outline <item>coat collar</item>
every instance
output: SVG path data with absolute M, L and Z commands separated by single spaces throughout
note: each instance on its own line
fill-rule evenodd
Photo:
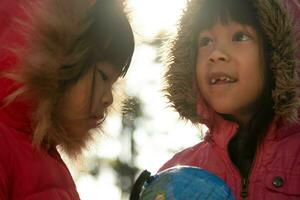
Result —
M 218 146 L 225 150 L 227 150 L 228 146 L 228 144 L 231 139 L 237 132 L 239 127 L 237 123 L 223 119 L 222 117 L 218 115 L 215 119 L 214 128 L 212 129 L 208 129 L 208 131 L 206 135 L 205 140 Z M 274 119 L 270 124 L 268 128 L 267 127 L 267 132 L 265 138 L 263 142 L 264 144 L 281 140 L 292 135 L 300 133 L 300 124 L 298 123 L 292 123 L 288 122 L 278 121 Z

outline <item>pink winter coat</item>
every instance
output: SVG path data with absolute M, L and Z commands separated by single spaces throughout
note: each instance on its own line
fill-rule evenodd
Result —
M 179 32 L 172 41 L 167 60 L 168 70 L 166 75 L 167 85 L 166 89 L 169 100 L 182 117 L 189 120 L 195 124 L 206 124 L 209 129 L 203 142 L 179 152 L 159 169 L 160 171 L 178 165 L 188 165 L 200 167 L 212 172 L 224 180 L 231 189 L 237 200 L 245 199 L 250 200 L 300 200 L 300 145 L 299 102 L 299 81 L 298 77 L 300 52 L 299 47 L 299 38 L 300 4 L 299 0 L 252 0 L 258 10 L 260 24 L 264 25 L 263 29 L 274 49 L 271 50 L 271 65 L 276 85 L 272 92 L 275 109 L 275 118 L 269 126 L 265 137 L 256 152 L 249 175 L 248 180 L 245 180 L 231 160 L 228 151 L 228 144 L 237 131 L 238 125 L 222 118 L 218 115 L 201 100 L 201 95 L 195 86 L 195 71 L 196 49 L 193 38 L 198 37 L 197 27 L 198 19 L 198 13 L 201 7 L 201 0 L 190 0 L 178 26 Z M 289 16 L 291 21 L 287 20 Z
M 233 164 L 229 157 L 227 149 L 228 142 L 236 132 L 237 125 L 233 123 L 224 120 L 220 120 L 219 125 L 215 131 L 207 135 L 204 141 L 194 146 L 184 150 L 178 153 L 161 168 L 160 171 L 173 166 L 180 165 L 187 165 L 200 167 L 212 172 L 224 180 L 232 190 L 237 200 L 242 200 L 241 193 L 247 193 L 246 200 L 293 200 L 300 199 L 300 125 L 295 125 L 288 127 L 279 127 L 274 124 L 269 128 L 268 133 L 261 147 L 257 152 L 250 174 L 249 179 L 247 184 L 243 179 L 238 170 Z
M 5 107 L 3 99 L 18 87 L 15 82 L 2 77 L 0 80 L 0 169 L 0 200 L 79 200 L 79 196 L 72 178 L 69 171 L 55 148 L 51 148 L 47 150 L 43 147 L 39 150 L 33 147 L 31 137 L 31 108 L 34 104 L 32 101 L 18 100 Z M 24 42 L 19 32 L 15 31 L 14 27 L 16 26 L 13 18 L 17 16 L 24 17 L 19 7 L 23 0 L 0 0 L 0 67 L 1 72 L 7 69 L 12 68 L 17 61 L 16 56 L 2 47 L 9 46 L 24 45 Z

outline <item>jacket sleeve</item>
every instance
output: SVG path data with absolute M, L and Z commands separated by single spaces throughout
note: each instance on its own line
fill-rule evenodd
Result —
M 6 175 L 5 171 L 2 166 L 2 162 L 1 160 L 0 167 L 0 199 L 3 200 L 7 200 L 8 198 L 8 188 Z
M 0 199 L 3 200 L 8 200 L 9 198 L 9 181 L 11 165 L 9 168 L 10 163 L 9 150 L 6 140 L 2 131 L 0 127 Z M 0 124 L 1 126 L 1 122 Z

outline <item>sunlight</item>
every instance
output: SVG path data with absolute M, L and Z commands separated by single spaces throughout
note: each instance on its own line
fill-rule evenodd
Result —
M 167 33 L 174 33 L 176 29 L 176 23 L 181 14 L 181 10 L 184 8 L 186 0 L 127 0 L 127 7 L 133 30 L 135 34 L 136 46 L 131 65 L 125 77 L 125 90 L 127 95 L 137 97 L 142 101 L 144 115 L 142 120 L 140 120 L 133 135 L 135 140 L 138 155 L 136 155 L 135 166 L 140 169 L 146 169 L 154 174 L 164 162 L 170 158 L 175 152 L 185 147 L 193 145 L 199 141 L 198 130 L 190 124 L 182 121 L 178 121 L 179 115 L 172 110 L 167 109 L 166 101 L 161 92 L 161 88 L 163 81 L 164 67 L 161 63 L 156 61 L 157 54 L 157 48 L 147 43 L 156 39 L 159 33 L 163 31 Z M 89 175 L 78 178 L 77 183 L 78 189 L 82 200 L 94 200 L 103 199 L 118 200 L 129 199 L 122 197 L 121 189 L 117 187 L 116 180 L 120 177 L 116 177 L 113 169 L 105 168 L 103 162 L 98 177 L 93 177 Z M 118 158 L 126 159 L 131 158 L 128 152 L 129 146 L 122 133 L 121 114 L 108 117 L 105 128 L 107 134 L 99 138 L 99 142 L 93 145 L 89 149 L 89 153 L 98 157 L 108 161 Z
M 139 36 L 145 39 L 150 39 L 154 37 L 162 30 L 174 31 L 176 22 L 180 15 L 181 11 L 185 4 L 185 0 L 153 0 L 149 1 L 139 0 L 128 0 L 128 7 L 129 11 L 133 24 L 134 32 Z

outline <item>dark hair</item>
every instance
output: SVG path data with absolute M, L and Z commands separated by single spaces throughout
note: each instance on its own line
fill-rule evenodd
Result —
M 201 9 L 198 13 L 198 20 L 197 18 L 198 29 L 207 29 L 212 27 L 215 23 L 219 21 L 224 24 L 228 23 L 229 20 L 233 20 L 237 22 L 242 24 L 249 25 L 256 28 L 256 29 L 260 29 L 259 21 L 256 9 L 253 4 L 251 0 L 206 0 L 201 2 Z
M 262 54 L 264 61 L 264 74 L 265 78 L 264 89 L 262 94 L 259 98 L 257 102 L 257 109 L 255 113 L 252 117 L 249 123 L 245 128 L 251 138 L 250 140 L 254 142 L 261 141 L 262 137 L 263 137 L 270 122 L 274 117 L 274 103 L 272 97 L 272 92 L 275 84 L 270 64 L 271 63 L 270 58 L 271 47 L 270 42 L 267 37 L 264 33 L 261 27 L 257 10 L 252 0 L 206 0 L 201 2 L 201 9 L 198 13 L 196 32 L 198 33 L 205 29 L 211 28 L 216 22 L 220 22 L 226 24 L 231 20 L 239 23 L 244 25 L 248 25 L 252 27 L 256 30 L 259 37 L 261 41 L 262 49 Z M 232 117 L 233 116 L 223 115 L 224 118 L 235 121 Z M 198 35 L 195 35 L 195 40 L 197 40 Z
M 123 8 L 120 4 L 120 1 L 112 0 L 97 0 L 96 5 L 92 9 L 90 13 L 91 17 L 96 19 L 94 21 L 91 25 L 88 34 L 91 35 L 90 40 L 92 48 L 92 55 L 95 56 L 96 60 L 109 63 L 121 70 L 121 74 L 125 75 L 127 71 L 130 64 L 134 49 L 134 39 L 133 32 L 126 16 L 124 12 Z
M 117 0 L 96 0 L 95 4 L 90 9 L 86 18 L 86 22 L 87 26 L 84 32 L 83 31 L 74 45 L 74 46 L 84 49 L 81 51 L 85 53 L 80 61 L 67 66 L 62 66 L 61 71 L 60 69 L 63 78 L 62 85 L 67 86 L 80 79 L 88 70 L 99 62 L 112 64 L 112 66 L 121 71 L 121 76 L 125 76 L 130 64 L 134 49 L 134 35 L 123 7 Z

